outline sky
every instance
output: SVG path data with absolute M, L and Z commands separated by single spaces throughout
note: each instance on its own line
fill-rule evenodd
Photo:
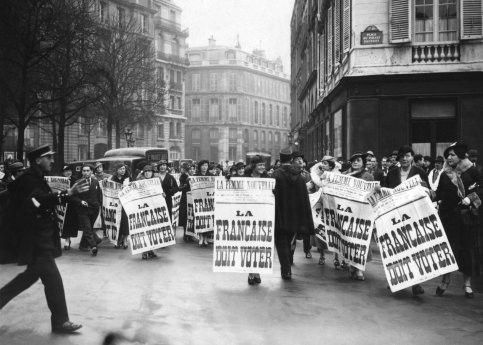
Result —
M 276 59 L 279 55 L 282 59 L 285 73 L 290 74 L 290 22 L 293 8 L 294 0 L 174 0 L 174 3 L 182 8 L 181 22 L 182 28 L 189 27 L 189 35 L 187 42 L 190 47 L 203 46 L 208 45 L 208 39 L 212 34 L 218 45 L 235 46 L 238 34 L 242 50 L 250 52 L 254 49 L 263 48 L 268 59 Z

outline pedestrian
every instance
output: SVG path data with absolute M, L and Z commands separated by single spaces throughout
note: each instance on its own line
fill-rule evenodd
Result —
M 197 172 L 196 176 L 214 176 L 208 171 L 209 165 L 209 161 L 207 160 L 200 160 L 202 161 L 198 162 Z M 208 233 L 200 233 L 198 234 L 199 238 L 199 241 L 198 246 L 201 247 L 207 247 L 208 245 Z
M 99 182 L 109 179 L 111 176 L 111 175 L 104 172 L 103 169 L 103 164 L 99 161 L 95 163 L 94 170 L 94 174 L 96 178 Z
M 245 175 L 245 170 L 246 166 L 244 162 L 239 162 L 235 165 L 236 171 L 236 177 L 244 177 Z
M 89 165 L 85 163 L 82 167 L 82 180 L 86 181 L 89 186 L 88 191 L 77 195 L 71 198 L 76 206 L 77 218 L 79 229 L 83 232 L 81 240 L 81 244 L 91 251 L 91 256 L 97 256 L 98 250 L 97 245 L 102 241 L 95 232 L 94 228 L 94 224 L 99 214 L 100 207 L 102 204 L 102 191 L 96 178 L 92 176 L 93 168 Z
M 76 238 L 78 235 L 78 231 L 77 210 L 80 205 L 76 205 L 74 199 L 72 198 L 66 205 L 66 209 L 63 226 L 61 238 L 64 239 L 64 250 L 70 250 L 71 246 L 71 238 Z M 72 173 L 72 169 L 67 165 L 64 167 L 62 172 L 63 176 L 69 179 L 69 186 L 72 187 L 76 181 Z
M 311 177 L 311 181 L 308 183 L 309 187 L 309 192 L 316 193 L 322 186 L 322 181 L 321 176 L 326 172 L 335 172 L 335 158 L 331 156 L 327 155 L 322 158 L 321 162 L 316 164 L 312 167 L 310 171 Z M 315 236 L 315 243 L 320 255 L 318 263 L 320 265 L 325 265 L 326 260 L 325 255 L 325 250 L 328 249 L 327 243 L 321 240 L 319 237 Z M 334 265 L 337 261 L 339 267 L 340 265 L 338 257 L 336 262 L 334 258 Z
M 127 238 L 129 234 L 129 230 L 128 219 L 126 214 L 124 208 L 122 210 L 120 226 L 118 237 L 118 241 L 114 248 L 118 249 L 120 248 L 127 249 L 128 247 L 127 242 Z M 122 162 L 118 162 L 114 164 L 115 173 L 108 179 L 114 182 L 119 183 L 124 186 L 129 185 L 131 179 L 129 173 L 126 168 L 125 164 Z
M 136 179 L 138 180 L 142 180 L 149 179 L 153 178 L 154 174 L 154 169 L 152 165 L 148 164 L 143 167 L 142 174 Z M 142 260 L 146 260 L 151 259 L 157 257 L 157 256 L 153 250 L 148 250 L 150 251 L 143 252 L 142 255 Z
M 401 146 L 397 153 L 397 158 L 399 162 L 399 165 L 393 164 L 394 168 L 390 169 L 386 178 L 384 187 L 390 188 L 394 188 L 409 178 L 414 176 L 419 175 L 422 181 L 422 185 L 427 188 L 429 187 L 428 179 L 425 173 L 422 169 L 418 167 L 413 164 L 414 156 L 414 152 L 410 146 Z M 424 290 L 420 284 L 412 285 L 412 294 L 416 296 L 424 293 Z
M 47 144 L 30 151 L 27 155 L 31 167 L 21 176 L 9 186 L 12 198 L 15 233 L 18 237 L 17 246 L 17 264 L 27 266 L 26 270 L 18 275 L 12 280 L 0 289 L 0 310 L 16 296 L 31 286 L 40 278 L 44 286 L 44 290 L 48 306 L 51 312 L 51 327 L 53 333 L 74 333 L 83 326 L 72 322 L 69 319 L 62 279 L 54 258 L 61 256 L 61 246 L 58 226 L 54 218 L 56 205 L 66 202 L 73 195 L 87 191 L 89 187 L 84 181 L 80 181 L 65 191 L 53 193 L 44 178 L 45 174 L 50 172 L 54 163 L 53 152 Z
M 178 192 L 178 186 L 176 180 L 167 170 L 168 164 L 167 160 L 162 160 L 158 162 L 158 173 L 157 177 L 160 179 L 163 191 L 163 195 L 165 198 L 167 206 L 170 219 L 172 218 L 172 198 L 175 193 Z
M 276 181 L 275 190 L 275 243 L 281 267 L 281 278 L 288 281 L 292 278 L 291 265 L 291 244 L 294 240 L 295 234 L 310 235 L 314 235 L 314 227 L 309 198 L 305 181 L 300 172 L 300 169 L 296 169 L 291 163 L 291 153 L 281 151 L 280 156 L 281 166 L 273 172 L 273 177 Z
M 436 191 L 439 184 L 439 181 L 441 176 L 442 168 L 443 170 L 444 159 L 442 156 L 438 156 L 435 160 L 434 164 L 434 168 L 429 172 L 428 176 L 428 180 L 429 186 L 432 191 Z
M 444 228 L 457 262 L 459 270 L 464 276 L 464 293 L 466 298 L 473 298 L 474 294 L 471 285 L 471 278 L 473 274 L 475 265 L 473 254 L 473 247 L 475 235 L 479 228 L 479 212 L 483 195 L 483 177 L 479 174 L 477 169 L 467 157 L 468 147 L 464 142 L 460 141 L 453 144 L 444 151 L 444 156 L 446 160 L 446 164 L 440 179 L 436 194 L 436 200 L 439 200 L 439 214 Z M 444 274 L 440 285 L 436 288 L 436 295 L 441 296 L 449 286 L 451 274 Z
M 367 154 L 359 153 L 355 153 L 350 157 L 351 166 L 348 170 L 343 173 L 344 174 L 367 181 L 374 181 L 374 176 L 366 170 Z M 366 280 L 363 271 L 353 266 L 349 266 L 349 271 L 351 278 L 357 280 L 362 281 Z M 369 261 L 372 259 L 371 250 L 369 250 L 367 261 Z
M 189 174 L 191 166 L 189 163 L 183 163 L 181 166 L 181 174 L 179 180 L 180 184 L 179 185 L 179 190 L 182 194 L 181 195 L 179 211 L 179 220 L 178 225 L 183 227 L 183 240 L 186 242 L 191 242 L 191 236 L 186 235 L 187 225 L 187 194 L 190 190 L 189 179 Z
M 258 155 L 253 158 L 251 162 L 251 166 L 250 170 L 251 172 L 250 176 L 246 176 L 248 177 L 255 178 L 267 178 L 268 176 L 266 169 L 265 162 L 264 162 L 262 157 Z M 256 273 L 249 273 L 248 278 L 248 284 L 251 285 L 259 284 L 261 283 L 261 279 L 260 274 Z

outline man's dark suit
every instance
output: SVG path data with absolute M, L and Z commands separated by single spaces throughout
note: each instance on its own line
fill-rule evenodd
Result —
M 81 193 L 71 198 L 76 206 L 78 218 L 79 229 L 84 232 L 80 243 L 91 248 L 96 247 L 99 241 L 97 236 L 94 231 L 93 226 L 99 214 L 99 208 L 102 203 L 102 192 L 100 188 L 99 183 L 95 177 L 88 178 L 89 185 L 89 190 L 83 193 Z M 82 206 L 82 201 L 86 202 L 88 206 Z

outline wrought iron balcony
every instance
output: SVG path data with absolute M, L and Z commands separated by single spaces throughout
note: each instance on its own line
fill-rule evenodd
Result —
M 189 59 L 185 57 L 182 57 L 178 55 L 172 54 L 167 54 L 163 52 L 158 51 L 157 53 L 157 57 L 158 59 L 176 63 L 184 65 L 189 65 Z
M 430 63 L 451 62 L 455 62 L 460 61 L 460 47 L 458 43 L 443 43 L 439 44 L 431 44 L 412 46 L 412 63 Z

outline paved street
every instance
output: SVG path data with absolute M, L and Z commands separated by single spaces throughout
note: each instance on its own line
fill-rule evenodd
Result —
M 129 252 L 108 247 L 102 248 L 96 259 L 74 248 L 57 261 L 63 276 L 71 319 L 84 325 L 79 335 L 61 336 L 51 334 L 49 314 L 40 282 L 16 298 L 0 312 L 0 343 L 9 345 L 24 344 L 101 344 L 104 336 L 112 330 L 125 336 L 126 344 L 401 344 L 481 344 L 483 340 L 483 294 L 477 292 L 474 300 L 464 299 L 461 278 L 456 279 L 442 299 L 434 295 L 436 281 L 425 283 L 426 295 L 413 299 L 409 290 L 392 295 L 386 288 L 382 267 L 377 259 L 369 264 L 366 282 L 350 281 L 346 272 L 334 271 L 330 254 L 325 267 L 317 265 L 318 253 L 313 249 L 314 258 L 309 260 L 304 257 L 300 241 L 297 249 L 292 281 L 286 282 L 280 279 L 278 260 L 272 276 L 262 276 L 261 286 L 249 286 L 244 274 L 214 274 L 211 270 L 211 250 L 182 242 L 178 236 L 179 245 L 158 251 L 159 258 L 151 261 L 142 261 L 140 256 L 131 256 Z M 0 285 L 5 284 L 24 268 L 11 266 L 0 266 Z

